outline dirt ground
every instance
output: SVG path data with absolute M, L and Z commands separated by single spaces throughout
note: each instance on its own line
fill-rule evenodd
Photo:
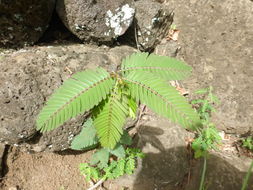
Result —
M 239 0 L 235 1 L 231 0 L 222 1 L 218 0 L 168 0 L 164 2 L 174 8 L 175 15 L 174 20 L 177 27 L 180 31 L 178 39 L 182 49 L 178 56 L 184 59 L 187 63 L 193 66 L 194 74 L 188 84 L 189 89 L 195 89 L 212 85 L 223 102 L 218 109 L 218 114 L 214 117 L 218 128 L 229 133 L 245 134 L 253 129 L 252 123 L 253 113 L 253 94 L 252 90 L 253 72 L 253 46 L 253 2 L 249 0 Z M 79 172 L 78 165 L 83 162 L 88 161 L 91 152 L 84 154 L 61 153 L 63 154 L 47 153 L 48 152 L 32 154 L 21 152 L 13 146 L 10 150 L 6 159 L 7 172 L 2 181 L 1 190 L 83 190 L 88 186 Z
M 76 154 L 64 152 L 60 154 L 50 153 L 38 153 L 34 154 L 22 152 L 18 149 L 14 147 L 9 149 L 6 165 L 7 165 L 7 173 L 3 179 L 2 187 L 1 185 L 0 188 L 2 190 L 65 190 L 83 190 L 87 188 L 84 178 L 80 174 L 78 167 L 80 163 L 88 162 L 91 152 L 84 154 Z

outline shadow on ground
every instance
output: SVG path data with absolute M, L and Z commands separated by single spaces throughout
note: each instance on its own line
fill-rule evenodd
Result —
M 137 174 L 135 174 L 133 182 L 133 190 L 195 190 L 199 188 L 199 186 L 203 164 L 203 160 L 191 161 L 190 165 L 190 155 L 185 146 L 182 146 L 166 149 L 160 140 L 160 136 L 164 135 L 161 129 L 145 126 L 148 132 L 146 133 L 141 133 L 138 142 L 138 146 L 146 152 L 146 156 L 140 163 L 141 166 L 138 169 Z M 206 184 L 209 190 L 240 190 L 244 176 L 245 176 L 250 163 L 248 158 L 240 158 L 232 155 L 228 155 L 221 153 L 212 153 L 209 157 L 207 163 L 207 167 Z M 251 177 L 248 189 L 253 189 L 253 177 Z M 125 181 L 125 183 L 129 183 L 129 181 Z M 151 152 L 147 152 L 148 149 Z

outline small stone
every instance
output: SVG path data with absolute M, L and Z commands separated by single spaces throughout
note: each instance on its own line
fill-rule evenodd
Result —
M 7 190 L 18 190 L 18 188 L 16 187 L 11 187 Z

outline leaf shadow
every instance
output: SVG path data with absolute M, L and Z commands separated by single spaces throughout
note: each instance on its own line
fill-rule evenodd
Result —
M 154 127 L 144 126 L 147 130 L 141 132 L 141 136 L 136 139 L 138 148 L 145 149 L 148 143 L 152 146 L 151 151 L 146 153 L 145 158 L 139 162 L 136 174 L 132 178 L 128 178 L 128 180 L 123 180 L 125 187 L 129 187 L 131 182 L 132 186 L 131 190 L 194 190 L 199 189 L 199 185 L 201 177 L 201 173 L 203 165 L 203 159 L 193 160 L 191 152 L 184 146 L 171 147 L 167 149 L 160 140 L 159 136 L 163 135 L 163 130 Z M 234 155 L 230 158 L 220 152 L 217 153 L 211 153 L 207 161 L 207 170 L 205 182 L 208 190 L 237 190 L 241 189 L 243 180 L 249 166 L 249 158 L 244 166 L 242 162 L 243 159 Z M 253 189 L 253 177 L 252 175 L 249 181 L 248 189 Z

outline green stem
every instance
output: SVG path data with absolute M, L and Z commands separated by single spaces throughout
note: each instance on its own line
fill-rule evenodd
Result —
M 246 190 L 248 183 L 251 173 L 251 171 L 253 167 L 253 159 L 251 163 L 251 164 L 245 177 L 243 181 L 243 185 L 241 189 L 242 190 Z
M 200 185 L 199 190 L 204 190 L 204 185 L 206 170 L 206 156 L 204 156 L 204 161 L 203 168 L 202 172 Z

